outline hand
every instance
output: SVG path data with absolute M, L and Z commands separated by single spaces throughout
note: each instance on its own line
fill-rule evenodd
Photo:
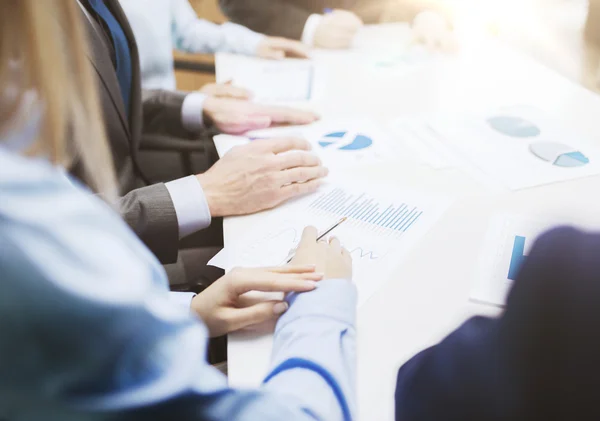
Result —
M 332 49 L 344 49 L 350 47 L 356 34 L 363 24 L 362 20 L 355 14 L 349 11 L 341 10 L 335 10 L 330 13 L 323 15 L 322 19 L 315 31 L 314 40 L 314 45 L 317 47 Z
M 320 117 L 313 112 L 278 106 L 268 106 L 242 100 L 222 98 L 208 97 L 204 102 L 203 111 L 206 120 L 212 122 L 221 132 L 229 134 L 242 134 L 248 131 L 267 128 L 274 124 L 283 124 L 300 125 L 312 123 Z
M 262 58 L 279 60 L 287 57 L 308 58 L 309 54 L 309 49 L 303 44 L 301 42 L 279 37 L 265 37 L 259 44 L 255 55 Z
M 458 43 L 455 34 L 452 30 L 450 23 L 442 14 L 432 11 L 425 11 L 418 14 L 413 21 L 412 25 L 413 37 L 414 42 L 422 44 L 430 50 L 453 51 L 457 49 Z
M 219 160 L 206 172 L 197 176 L 201 185 L 213 217 L 249 214 L 274 207 L 287 200 L 300 195 L 314 192 L 319 187 L 322 178 L 328 174 L 328 170 L 323 167 L 319 158 L 309 152 L 311 145 L 306 140 L 294 138 L 280 138 L 276 139 L 256 140 L 246 145 L 234 147 Z
M 239 297 L 250 291 L 279 292 L 307 292 L 316 289 L 316 282 L 322 279 L 323 275 L 316 272 L 314 265 L 290 265 L 268 269 L 234 269 L 214 283 L 201 293 L 195 296 L 191 303 L 192 310 L 199 315 L 207 326 L 212 337 L 220 336 L 252 325 L 261 323 L 278 317 L 287 310 L 288 304 L 284 301 L 272 301 L 260 302 L 244 308 Z
M 303 230 L 302 238 L 298 246 L 291 264 L 295 266 L 312 264 L 316 266 L 316 271 L 324 274 L 323 279 L 344 279 L 351 280 L 352 276 L 352 258 L 349 252 L 345 248 L 341 247 L 340 241 L 335 237 L 331 237 L 328 241 L 324 240 L 316 241 L 318 235 L 316 227 L 308 227 Z
M 252 92 L 244 88 L 233 86 L 230 81 L 222 84 L 213 83 L 204 85 L 199 91 L 209 96 L 220 98 L 232 98 L 237 99 L 248 100 L 252 98 Z

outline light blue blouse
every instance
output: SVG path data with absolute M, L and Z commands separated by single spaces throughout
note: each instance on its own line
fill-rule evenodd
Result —
M 192 53 L 206 53 L 227 52 L 250 55 L 255 55 L 259 44 L 264 36 L 240 25 L 229 22 L 221 25 L 199 18 L 187 0 L 120 0 L 135 35 L 140 57 L 143 87 L 147 89 L 163 89 L 174 90 L 176 85 L 172 50 L 175 49 Z
M 354 412 L 355 340 L 355 288 L 347 280 L 325 280 L 313 292 L 291 296 L 289 309 L 277 323 L 270 373 L 261 388 L 254 390 L 235 390 L 228 388 L 225 377 L 206 363 L 207 330 L 202 322 L 168 299 L 168 284 L 162 267 L 110 207 L 67 178 L 64 173 L 41 159 L 24 158 L 0 146 L 0 419 L 14 421 L 162 419 L 171 420 L 264 420 L 350 420 Z

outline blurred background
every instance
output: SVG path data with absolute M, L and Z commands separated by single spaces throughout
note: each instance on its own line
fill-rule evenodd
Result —
M 443 3 L 453 15 L 457 30 L 464 40 L 475 39 L 482 33 L 501 39 L 572 80 L 600 93 L 600 0 L 437 0 L 438 3 Z M 178 89 L 196 90 L 206 83 L 214 82 L 214 58 L 210 55 L 193 55 L 175 52 Z M 219 23 L 227 20 L 219 8 L 218 0 L 189 0 L 200 17 Z M 392 21 L 396 19 L 400 8 L 396 6 L 394 0 L 389 0 L 381 21 Z

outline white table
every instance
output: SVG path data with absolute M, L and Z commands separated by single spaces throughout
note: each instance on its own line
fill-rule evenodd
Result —
M 384 180 L 428 191 L 449 193 L 459 197 L 454 205 L 402 263 L 394 275 L 358 312 L 358 398 L 361 421 L 393 421 L 393 401 L 397 369 L 418 351 L 438 341 L 473 314 L 495 315 L 500 309 L 469 302 L 469 293 L 475 266 L 490 216 L 499 210 L 521 214 L 539 214 L 549 210 L 573 214 L 596 225 L 594 218 L 600 211 L 600 176 L 515 192 L 492 192 L 457 170 L 436 171 L 422 166 L 405 164 L 366 169 L 364 174 L 375 181 Z M 530 104 L 562 118 L 565 123 L 600 139 L 600 97 L 574 84 L 550 70 L 491 41 L 486 41 L 477 46 L 465 46 L 455 62 L 426 67 L 401 75 L 377 73 L 357 64 L 355 54 L 341 52 L 319 53 L 314 56 L 319 68 L 326 68 L 327 85 L 323 96 L 314 106 L 324 117 L 371 116 L 381 121 L 412 113 L 479 110 L 514 104 Z M 228 353 L 230 382 L 232 386 L 254 386 L 261 382 L 270 357 L 271 335 L 248 331 L 230 335 Z M 267 212 L 256 215 L 226 219 L 224 227 L 226 245 L 234 243 L 252 228 L 253 222 L 269 216 Z M 394 32 L 399 37 L 406 36 L 406 29 L 372 28 L 363 38 L 366 45 L 384 34 L 387 41 Z

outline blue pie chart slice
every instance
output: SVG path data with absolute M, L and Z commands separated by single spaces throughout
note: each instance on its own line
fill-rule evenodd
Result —
M 319 141 L 319 145 L 323 147 L 327 147 L 331 145 L 336 143 L 346 135 L 346 132 L 333 132 L 335 133 L 330 133 L 324 136 L 325 139 Z
M 362 134 L 358 134 L 351 137 L 350 136 L 349 132 L 342 131 L 340 132 L 333 132 L 325 135 L 318 143 L 322 148 L 334 147 L 339 150 L 347 151 L 360 150 L 370 147 L 373 143 L 372 138 Z
M 567 168 L 582 167 L 590 163 L 590 159 L 585 154 L 565 144 L 554 142 L 535 142 L 530 145 L 529 148 L 532 154 L 545 161 L 555 166 L 560 167 Z
M 559 156 L 554 163 L 554 165 L 562 167 L 578 167 L 583 166 L 589 163 L 589 159 L 584 155 L 580 152 L 576 151 L 578 152 L 573 152 L 565 154 Z
M 527 138 L 536 137 L 541 134 L 540 128 L 528 121 L 519 117 L 509 116 L 494 116 L 487 120 L 488 124 L 496 131 L 510 137 L 519 138 Z

